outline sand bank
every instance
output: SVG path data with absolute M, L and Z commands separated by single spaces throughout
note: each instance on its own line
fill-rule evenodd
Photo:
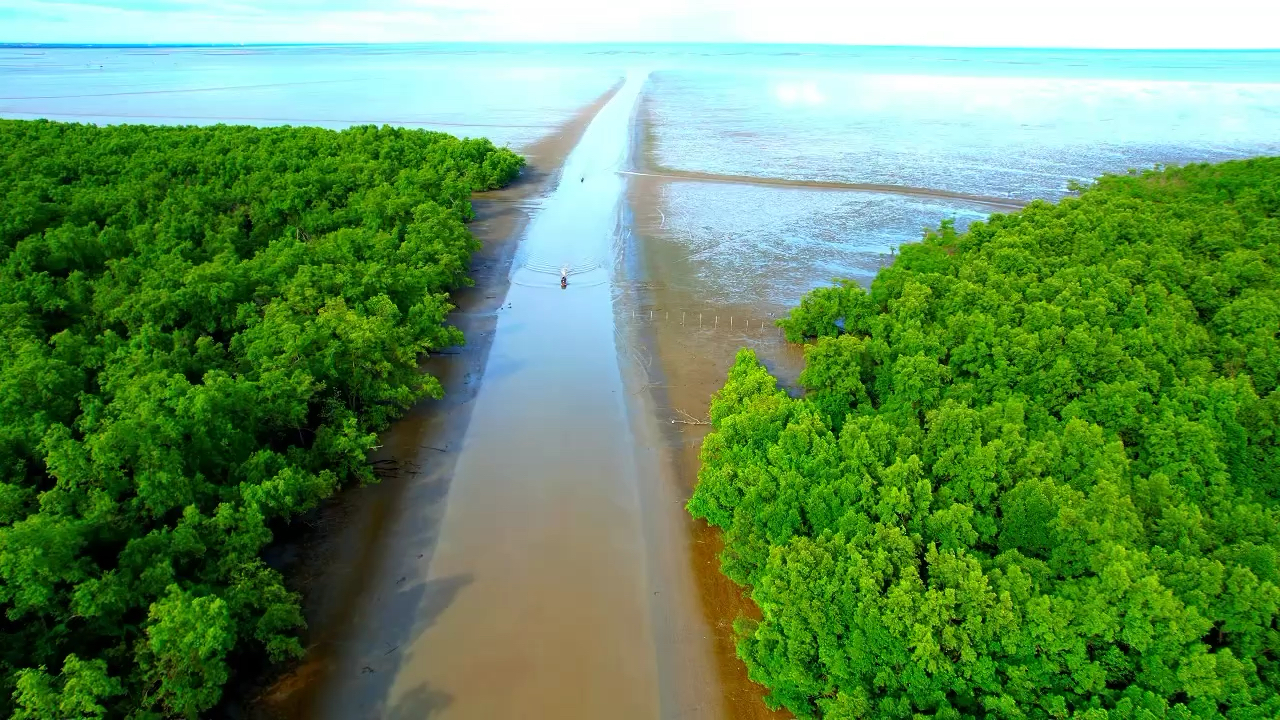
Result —
M 692 668 L 674 681 L 674 696 L 700 716 L 743 720 L 788 718 L 786 713 L 773 713 L 762 703 L 763 688 L 748 679 L 745 665 L 737 658 L 732 621 L 740 615 L 758 617 L 758 611 L 740 588 L 719 572 L 720 531 L 690 517 L 683 507 L 696 483 L 701 442 L 711 427 L 704 424 L 711 395 L 720 387 L 739 347 L 751 346 L 782 380 L 793 382 L 803 360 L 800 348 L 785 343 L 771 324 L 759 327 L 770 311 L 750 306 L 718 306 L 719 322 L 708 312 L 699 327 L 697 315 L 683 314 L 681 308 L 709 307 L 690 294 L 660 282 L 662 266 L 643 266 L 655 258 L 645 256 L 645 234 L 655 228 L 635 227 L 633 244 L 641 266 L 619 301 L 620 343 L 626 343 L 637 424 L 649 429 L 635 433 L 654 448 L 646 471 L 647 521 L 653 529 L 650 542 L 656 555 L 665 556 L 654 575 L 654 589 L 671 588 L 664 625 L 655 628 L 659 654 L 664 645 L 710 644 L 695 651 L 711 654 L 710 677 L 705 665 Z M 631 203 L 649 202 L 629 193 Z
M 784 342 L 770 319 L 785 308 L 711 304 L 691 290 L 669 282 L 674 266 L 683 259 L 669 254 L 670 244 L 652 242 L 666 232 L 657 220 L 663 185 L 674 180 L 648 172 L 649 139 L 642 105 L 633 134 L 633 162 L 627 176 L 628 232 L 623 275 L 615 301 L 619 354 L 626 369 L 636 438 L 648 447 L 643 495 L 653 590 L 669 593 L 661 612 L 655 611 L 655 644 L 660 655 L 686 662 L 666 668 L 664 702 L 664 717 L 731 718 L 735 720 L 776 720 L 789 715 L 769 711 L 762 701 L 763 688 L 751 682 L 737 654 L 732 623 L 738 615 L 757 616 L 758 611 L 741 589 L 719 573 L 720 532 L 692 519 L 683 508 L 696 482 L 701 442 L 711 427 L 704 423 L 711 394 L 721 386 L 738 347 L 753 346 L 782 378 L 794 378 L 803 359 L 799 349 Z
M 995 209 L 1016 210 L 1024 207 L 1030 202 L 1017 199 L 978 195 L 946 190 L 889 184 L 857 183 L 830 181 L 802 180 L 721 174 L 655 168 L 645 171 L 628 171 L 623 174 L 676 180 L 721 183 L 865 192 L 962 201 L 991 207 Z

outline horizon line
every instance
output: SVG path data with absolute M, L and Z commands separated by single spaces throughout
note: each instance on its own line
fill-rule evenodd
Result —
M 84 43 L 18 42 L 0 42 L 0 48 L 94 49 L 167 48 L 256 48 L 332 46 L 336 47 L 439 46 L 555 46 L 570 47 L 603 46 L 631 47 L 644 46 L 802 47 L 821 48 L 911 49 L 1098 52 L 1228 52 L 1232 53 L 1273 52 L 1280 53 L 1280 47 L 1234 48 L 1188 47 L 1096 47 L 995 45 L 991 46 L 969 45 L 943 45 L 826 43 L 693 41 L 476 41 L 425 40 L 421 41 L 386 42 L 316 41 L 312 42 L 257 42 L 245 43 L 223 42 L 196 42 L 176 43 L 172 42 Z

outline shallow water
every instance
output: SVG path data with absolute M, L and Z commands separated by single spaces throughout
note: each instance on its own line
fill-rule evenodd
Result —
M 449 490 L 449 498 L 434 549 L 410 563 L 394 594 L 376 597 L 364 612 L 343 667 L 356 668 L 384 657 L 390 632 L 406 638 L 391 651 L 397 658 L 391 679 L 351 673 L 335 676 L 321 703 L 326 717 L 546 718 L 650 718 L 658 716 L 659 701 L 637 463 L 615 343 L 612 291 L 604 268 L 569 274 L 569 288 L 561 290 L 557 271 L 523 265 L 518 259 Z M 526 258 L 610 258 L 616 245 L 625 180 L 617 173 L 628 156 L 632 109 L 645 78 L 633 75 L 596 117 L 566 162 L 561 183 L 534 214 L 521 245 Z M 407 604 L 411 629 L 384 628 L 380 609 Z
M 894 185 L 1024 201 L 1063 198 L 1072 182 L 1133 168 L 1280 154 L 1280 53 L 1045 51 L 862 48 L 820 49 L 796 56 L 752 55 L 737 63 L 700 59 L 653 72 L 644 96 L 644 144 L 650 170 L 805 181 Z M 952 217 L 960 227 L 992 210 L 968 203 L 857 193 L 673 181 L 634 194 L 636 215 L 660 258 L 647 279 L 680 287 L 692 303 L 791 305 L 805 291 L 841 276 L 868 282 L 891 257 L 890 247 L 920 239 L 922 229 Z
M 799 179 L 898 184 L 1021 199 L 1062 197 L 1070 180 L 1086 181 L 1104 172 L 1280 153 L 1280 83 L 1169 79 L 1144 79 L 1107 77 L 1103 66 L 1093 77 L 961 76 L 913 73 L 908 69 L 868 72 L 853 68 L 828 67 L 808 69 L 773 68 L 726 72 L 676 70 L 654 74 L 648 95 L 657 163 L 672 169 Z
M 653 278 L 706 304 L 786 306 L 794 305 L 804 293 L 839 276 L 867 282 L 898 246 L 921 238 L 925 229 L 937 227 L 943 219 L 953 219 L 960 230 L 991 212 L 984 206 L 874 193 L 687 182 L 657 183 L 648 214 L 636 218 L 662 258 Z

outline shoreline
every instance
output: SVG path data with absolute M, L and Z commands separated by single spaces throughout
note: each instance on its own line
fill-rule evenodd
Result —
M 676 661 L 676 667 L 658 667 L 663 688 L 663 717 L 726 718 L 737 720 L 788 718 L 768 710 L 761 700 L 765 689 L 749 681 L 745 666 L 737 659 L 733 620 L 740 614 L 759 617 L 742 590 L 719 572 L 718 554 L 723 547 L 719 530 L 693 519 L 684 508 L 696 480 L 701 442 L 710 429 L 685 418 L 704 419 L 706 407 L 698 392 L 668 381 L 685 379 L 671 371 L 670 365 L 696 357 L 690 348 L 673 349 L 660 339 L 661 330 L 643 322 L 633 322 L 619 316 L 620 335 L 629 345 L 630 360 L 626 372 L 635 437 L 649 448 L 649 461 L 640 463 L 643 480 L 642 499 L 650 557 L 651 586 L 661 594 L 653 598 L 656 642 L 660 656 Z M 646 289 L 623 303 L 648 306 L 653 294 Z
M 789 311 L 790 306 L 764 301 L 752 303 L 722 303 L 699 297 L 698 289 L 669 282 L 673 262 L 680 262 L 660 240 L 667 231 L 659 222 L 662 190 L 667 183 L 683 181 L 736 183 L 925 196 L 979 203 L 1008 210 L 1023 207 L 1024 202 L 923 189 L 777 180 L 697 173 L 647 172 L 653 168 L 653 138 L 644 106 L 635 130 L 632 172 L 625 172 L 630 225 L 626 290 L 620 296 L 619 319 L 620 337 L 628 341 L 633 376 L 632 391 L 638 421 L 651 432 L 659 455 L 656 468 L 643 468 L 656 493 L 672 511 L 664 521 L 673 532 L 666 544 L 687 543 L 684 555 L 702 627 L 709 630 L 719 689 L 719 715 L 737 720 L 775 720 L 792 717 L 784 710 L 772 711 L 762 702 L 767 689 L 749 680 L 746 665 L 738 658 L 733 623 L 738 616 L 758 618 L 760 613 L 746 590 L 722 574 L 718 557 L 723 547 L 722 531 L 691 517 L 683 507 L 696 485 L 702 441 L 712 428 L 705 421 L 712 394 L 720 388 L 739 348 L 750 347 L 791 395 L 799 393 L 797 379 L 803 367 L 803 347 L 787 343 L 771 321 Z M 695 321 L 690 309 L 707 310 L 705 322 Z M 711 313 L 721 315 L 713 324 Z
M 733 622 L 738 617 L 759 618 L 759 610 L 745 589 L 720 573 L 721 531 L 691 517 L 683 507 L 696 486 L 702 441 L 712 428 L 704 423 L 712 395 L 722 387 L 739 348 L 749 347 L 792 396 L 799 394 L 798 377 L 803 368 L 803 347 L 787 343 L 772 321 L 788 312 L 792 306 L 769 301 L 726 303 L 699 297 L 698 289 L 669 282 L 673 264 L 681 261 L 662 240 L 666 237 L 665 218 L 658 212 L 666 185 L 680 181 L 760 185 L 842 192 L 863 192 L 964 201 L 1000 211 L 1018 210 L 1028 202 L 903 186 L 801 181 L 666 170 L 656 166 L 648 108 L 642 105 L 634 137 L 633 168 L 622 173 L 627 180 L 627 201 L 631 219 L 630 257 L 622 303 L 630 310 L 630 318 L 618 317 L 630 345 L 637 410 L 657 438 L 661 459 L 652 479 L 682 518 L 667 520 L 688 542 L 686 555 L 702 625 L 711 631 L 722 715 L 737 720 L 775 720 L 792 717 L 786 710 L 772 711 L 762 702 L 767 689 L 749 680 L 746 665 L 738 658 Z M 706 322 L 692 318 L 706 310 Z
M 770 711 L 762 701 L 766 689 L 749 680 L 746 667 L 737 657 L 733 621 L 740 615 L 759 617 L 757 608 L 742 589 L 720 572 L 718 555 L 723 547 L 721 531 L 689 516 L 684 507 L 696 483 L 702 441 L 711 428 L 704 422 L 712 393 L 721 386 L 738 348 L 749 345 L 781 380 L 793 382 L 800 368 L 801 351 L 777 337 L 777 329 L 770 325 L 763 329 L 695 328 L 666 317 L 667 308 L 681 308 L 680 294 L 655 283 L 639 283 L 622 302 L 637 313 L 637 320 L 619 316 L 620 336 L 630 343 L 629 383 L 637 436 L 653 444 L 655 467 L 644 467 L 648 499 L 646 525 L 669 531 L 652 533 L 661 541 L 658 551 L 681 554 L 679 571 L 667 568 L 667 581 L 687 582 L 693 616 L 673 624 L 678 630 L 703 629 L 710 635 L 710 651 L 718 694 L 716 712 L 702 706 L 698 717 L 722 717 L 737 720 L 775 720 L 790 717 L 787 713 Z M 676 698 L 687 697 L 693 684 L 710 685 L 698 677 L 677 677 Z M 636 242 L 643 256 L 643 235 L 638 228 Z M 648 321 L 651 309 L 659 319 Z M 651 267 L 642 256 L 645 273 Z M 669 639 L 678 641 L 674 631 Z
M 651 626 L 659 692 L 659 717 L 710 720 L 740 717 L 725 700 L 724 674 L 716 659 L 715 630 L 703 609 L 693 559 L 693 520 L 683 508 L 688 495 L 677 485 L 665 429 L 660 426 L 651 388 L 653 357 L 642 325 L 636 323 L 636 277 L 641 275 L 646 264 L 638 246 L 634 213 L 631 200 L 633 183 L 624 169 L 621 228 L 625 234 L 619 240 L 613 307 L 617 360 L 625 388 L 628 423 L 636 446 L 635 454 L 649 600 Z M 643 162 L 640 132 L 644 125 L 643 93 L 632 115 L 626 169 Z
M 249 706 L 248 716 L 265 720 L 303 720 L 316 716 L 321 692 L 338 668 L 340 654 L 349 641 L 362 606 L 379 595 L 372 583 L 382 572 L 392 548 L 391 528 L 408 507 L 423 507 L 436 521 L 443 514 L 448 488 L 484 373 L 497 322 L 497 312 L 506 300 L 512 259 L 539 200 L 549 194 L 559 180 L 566 159 L 596 115 L 621 88 L 621 80 L 547 136 L 522 149 L 521 154 L 531 159 L 519 178 L 506 188 L 472 196 L 475 218 L 467 227 L 483 246 L 473 255 L 470 276 L 475 284 L 452 292 L 449 322 L 462 330 L 467 344 L 432 354 L 422 363 L 423 370 L 437 377 L 446 391 L 443 398 L 418 403 L 380 435 L 380 447 L 369 458 L 381 480 L 378 484 L 344 488 L 319 509 L 294 547 L 282 548 L 290 588 L 303 594 L 303 610 L 307 620 L 306 657 L 286 671 L 275 675 L 246 701 L 232 694 L 223 704 L 240 700 Z
M 665 688 L 662 717 L 731 718 L 735 720 L 778 720 L 789 715 L 770 711 L 763 703 L 764 688 L 750 681 L 744 664 L 737 657 L 733 621 L 739 614 L 759 616 L 753 604 L 739 587 L 719 572 L 720 531 L 690 517 L 684 507 L 696 482 L 702 439 L 711 428 L 696 423 L 705 416 L 711 393 L 720 387 L 738 346 L 753 344 L 764 358 L 786 357 L 787 349 L 771 324 L 766 330 L 706 325 L 700 329 L 669 316 L 669 310 L 710 304 L 689 302 L 691 294 L 670 287 L 663 279 L 663 260 L 656 252 L 648 209 L 657 206 L 654 184 L 633 173 L 623 173 L 627 181 L 625 203 L 631 234 L 624 249 L 627 260 L 615 305 L 620 361 L 625 370 L 635 437 L 650 447 L 650 463 L 642 466 L 642 490 L 652 587 L 663 594 L 653 598 L 656 619 L 670 612 L 665 623 L 655 623 L 655 644 L 659 649 L 683 646 L 683 653 L 666 655 L 681 658 L 682 667 L 660 669 Z M 650 155 L 647 110 L 641 102 L 633 129 L 631 168 L 646 167 Z M 761 312 L 744 312 L 740 307 L 724 312 L 760 318 Z

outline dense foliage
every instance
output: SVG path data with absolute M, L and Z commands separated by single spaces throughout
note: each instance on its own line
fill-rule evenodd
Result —
M 300 653 L 298 601 L 259 556 L 277 526 L 311 508 L 345 482 L 370 479 L 366 458 L 376 430 L 418 398 L 441 393 L 438 382 L 417 369 L 423 352 L 462 341 L 456 329 L 444 326 L 448 291 L 465 283 L 475 241 L 466 228 L 472 192 L 502 185 L 516 176 L 524 160 L 487 142 L 392 128 L 359 127 L 340 132 L 303 128 L 94 126 L 0 120 L 0 602 L 0 713 L 20 718 L 192 717 L 216 704 L 236 653 L 265 653 L 275 660 Z
M 945 225 L 880 273 L 867 292 L 853 283 L 813 291 L 781 324 L 792 341 L 808 340 L 802 399 L 789 398 L 749 351 L 742 351 L 710 410 L 715 431 L 704 441 L 699 482 L 689 510 L 725 530 L 724 573 L 749 589 L 763 616 L 738 620 L 739 652 L 754 679 L 770 688 L 769 701 L 805 718 L 1274 718 L 1280 714 L 1280 451 L 1276 440 L 1280 422 L 1280 158 L 1104 177 L 1078 196 L 977 223 L 962 235 Z

